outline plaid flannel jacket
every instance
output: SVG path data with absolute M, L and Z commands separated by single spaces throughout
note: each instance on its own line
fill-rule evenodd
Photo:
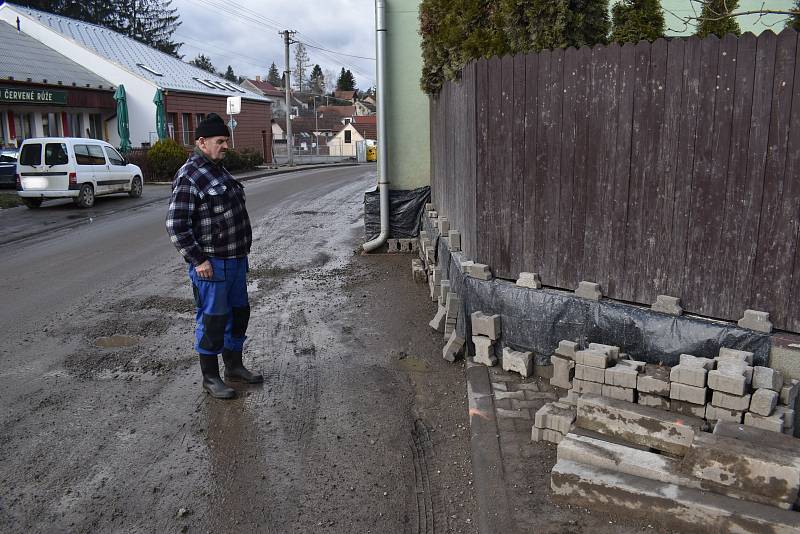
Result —
M 225 258 L 244 257 L 249 253 L 252 241 L 252 232 L 248 214 L 245 205 L 244 187 L 220 164 L 212 162 L 201 153 L 194 152 L 179 170 L 172 183 L 172 194 L 166 221 L 166 228 L 172 242 L 186 261 L 198 266 L 210 257 Z

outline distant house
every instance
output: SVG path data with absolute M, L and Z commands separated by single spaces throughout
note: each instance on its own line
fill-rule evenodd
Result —
M 356 91 L 334 91 L 334 97 L 341 100 L 345 100 L 354 103 L 356 94 Z
M 258 94 L 263 95 L 271 103 L 272 111 L 272 115 L 277 118 L 281 118 L 285 119 L 286 113 L 286 105 L 285 90 L 275 87 L 267 81 L 263 80 L 257 75 L 255 79 L 247 79 L 240 85 Z M 292 92 L 292 106 L 299 109 L 305 107 L 305 104 Z M 296 114 L 294 110 L 291 114 Z
M 348 121 L 332 138 L 328 140 L 328 145 L 332 154 L 355 157 L 357 153 L 356 145 L 360 142 L 366 142 L 367 145 L 373 145 L 377 140 L 377 128 L 373 121 L 357 122 Z M 358 117 L 355 119 L 360 119 L 363 117 Z
M 318 113 L 325 115 L 341 117 L 352 117 L 357 115 L 356 106 L 352 105 L 348 106 L 327 105 L 325 106 L 321 106 L 317 109 Z
M 342 118 L 334 115 L 328 116 L 318 116 L 316 119 L 312 116 L 303 116 L 292 118 L 292 131 L 295 146 L 302 150 L 313 150 L 315 142 L 321 147 L 327 146 L 328 142 L 342 127 L 344 123 Z
M 376 111 L 376 108 L 374 104 L 369 103 L 365 101 L 356 101 L 354 106 L 356 109 L 356 115 L 363 116 L 374 115 Z

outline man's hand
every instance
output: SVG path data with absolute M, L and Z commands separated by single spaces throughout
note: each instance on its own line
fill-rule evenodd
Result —
M 199 278 L 204 279 L 211 279 L 213 276 L 213 269 L 212 265 L 208 259 L 201 264 L 195 267 L 195 270 Z

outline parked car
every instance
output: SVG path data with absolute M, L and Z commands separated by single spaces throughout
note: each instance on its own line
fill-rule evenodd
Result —
M 0 148 L 0 187 L 9 187 L 13 188 L 15 185 L 15 180 L 17 157 L 17 149 Z
M 62 198 L 72 198 L 76 205 L 82 208 L 92 207 L 97 196 L 119 193 L 126 193 L 134 198 L 141 197 L 143 188 L 142 171 L 138 166 L 131 164 L 109 143 L 93 139 L 49 137 L 27 139 L 21 145 L 16 167 L 17 179 L 17 193 L 28 208 L 39 208 L 45 199 Z

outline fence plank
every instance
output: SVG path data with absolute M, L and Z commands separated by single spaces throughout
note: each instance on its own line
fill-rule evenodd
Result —
M 562 147 L 561 139 L 563 104 L 563 85 L 564 49 L 556 49 L 552 51 L 549 82 L 548 84 L 547 143 L 547 170 L 543 195 L 545 200 L 545 214 L 543 222 L 546 234 L 542 278 L 549 280 L 552 285 L 557 285 L 559 237 L 559 219 L 560 205 L 559 201 L 561 185 L 560 179 L 561 151 Z
M 559 203 L 557 262 L 556 283 L 557 287 L 566 287 L 568 279 L 567 275 L 573 222 L 578 215 L 574 210 L 576 192 L 573 176 L 576 148 L 577 122 L 579 118 L 574 104 L 577 99 L 577 50 L 573 48 L 567 48 L 564 53 L 562 122 L 560 175 L 558 179 L 560 184 Z
M 724 205 L 724 217 L 721 229 L 720 249 L 717 254 L 720 261 L 716 278 L 718 285 L 718 312 L 720 317 L 731 319 L 741 316 L 743 298 L 734 291 L 740 271 L 743 258 L 739 257 L 739 243 L 745 239 L 754 239 L 754 233 L 747 225 L 746 214 L 753 192 L 747 181 L 747 172 L 748 146 L 751 134 L 750 125 L 751 113 L 754 108 L 754 74 L 756 63 L 756 39 L 752 33 L 746 33 L 737 40 L 733 111 L 731 126 L 730 154 L 728 169 L 726 199 Z
M 704 238 L 714 221 L 711 210 L 721 208 L 712 204 L 715 185 L 711 174 L 713 161 L 714 135 L 709 129 L 714 120 L 714 110 L 719 59 L 719 39 L 710 36 L 701 41 L 700 92 L 703 96 L 699 110 L 698 123 L 703 126 L 703 130 L 698 129 L 695 150 L 687 258 L 685 266 L 685 279 L 682 297 L 690 309 L 695 310 L 702 314 L 708 313 L 704 284 L 708 281 L 704 266 L 709 254 L 704 247 L 707 242 Z
M 546 235 L 545 228 L 547 223 L 545 208 L 547 160 L 547 114 L 549 102 L 548 97 L 548 82 L 550 74 L 551 52 L 546 50 L 539 54 L 537 85 L 537 105 L 535 157 L 534 162 L 533 185 L 531 198 L 527 199 L 526 212 L 532 204 L 533 232 L 527 234 L 527 238 L 533 240 L 532 247 L 533 264 L 545 283 L 552 284 L 552 280 L 545 274 L 545 247 Z
M 514 219 L 510 200 L 513 188 L 511 149 L 513 102 L 513 57 L 506 56 L 501 59 L 492 58 L 489 73 L 490 79 L 491 97 L 496 107 L 492 106 L 493 115 L 491 119 L 494 142 L 491 146 L 494 183 L 491 193 L 491 211 L 495 226 L 489 237 L 492 243 L 491 252 L 491 267 L 497 277 L 510 278 L 511 251 Z
M 489 126 L 490 110 L 489 112 L 488 60 L 479 60 L 476 65 L 476 102 L 477 124 L 476 128 L 477 144 L 476 208 L 476 261 L 481 262 L 490 262 L 489 244 L 487 237 L 487 228 L 491 228 L 493 224 L 489 217 L 489 209 L 488 205 L 490 198 L 485 192 L 493 186 L 489 176 Z
M 660 201 L 657 212 L 654 216 L 656 220 L 656 231 L 659 244 L 656 253 L 649 263 L 650 269 L 649 276 L 653 284 L 653 295 L 663 294 L 667 291 L 668 261 L 674 238 L 674 221 L 677 184 L 676 167 L 676 158 L 678 147 L 683 89 L 683 69 L 686 41 L 682 39 L 673 39 L 668 42 L 664 89 L 664 117 L 660 127 L 660 140 L 657 159 L 656 171 L 661 178 L 661 188 Z
M 786 323 L 792 270 L 794 261 L 793 247 L 796 239 L 797 197 L 791 198 L 798 190 L 793 186 L 798 180 L 797 176 L 789 176 L 785 174 L 787 150 L 796 57 L 797 35 L 795 31 L 787 29 L 778 35 L 772 97 L 773 105 L 769 134 L 769 148 L 767 155 L 761 223 L 759 229 L 757 259 L 755 265 L 751 303 L 756 308 L 770 312 L 774 320 L 780 323 Z
M 524 224 L 525 138 L 525 119 L 526 91 L 526 60 L 524 55 L 518 55 L 513 58 L 513 76 L 512 129 L 509 147 L 512 164 L 511 181 L 511 193 L 508 199 L 512 218 L 509 278 L 516 279 L 523 269 L 524 237 L 522 230 Z
M 536 169 L 537 147 L 537 132 L 539 128 L 538 101 L 539 78 L 540 74 L 539 66 L 540 54 L 531 54 L 526 57 L 526 94 L 525 131 L 523 189 L 524 193 L 523 198 L 524 224 L 522 233 L 524 237 L 523 250 L 523 270 L 536 273 L 539 269 L 535 247 L 536 241 L 535 236 L 538 225 L 535 208 L 536 204 Z

